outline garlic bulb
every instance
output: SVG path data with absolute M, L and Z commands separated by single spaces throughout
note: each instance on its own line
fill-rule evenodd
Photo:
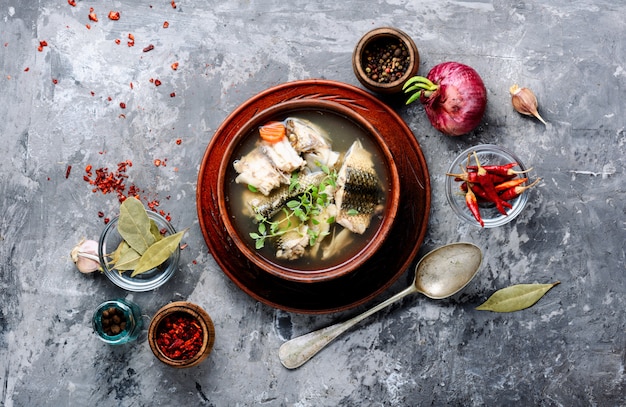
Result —
M 510 92 L 512 96 L 512 104 L 516 111 L 522 114 L 526 115 L 530 115 L 535 117 L 541 121 L 545 125 L 546 123 L 542 117 L 539 114 L 537 109 L 538 105 L 537 98 L 531 90 L 527 88 L 521 88 L 516 84 L 510 87 Z
M 98 241 L 82 239 L 71 251 L 70 256 L 73 261 L 80 272 L 85 273 L 91 273 L 97 270 L 100 270 L 100 263 L 98 255 Z

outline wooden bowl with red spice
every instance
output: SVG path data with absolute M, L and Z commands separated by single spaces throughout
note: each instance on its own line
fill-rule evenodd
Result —
M 160 361 L 175 368 L 187 368 L 195 366 L 202 362 L 211 352 L 215 338 L 215 330 L 212 320 L 206 311 L 196 304 L 184 301 L 177 301 L 169 304 L 161 308 L 152 319 L 148 333 L 148 339 L 151 350 Z

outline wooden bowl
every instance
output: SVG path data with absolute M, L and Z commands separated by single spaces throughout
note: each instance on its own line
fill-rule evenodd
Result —
M 187 368 L 195 366 L 202 362 L 211 352 L 215 339 L 215 330 L 212 320 L 206 311 L 196 304 L 184 301 L 173 302 L 161 308 L 153 317 L 148 330 L 148 339 L 150 347 L 155 356 L 162 362 L 169 366 L 177 368 Z M 191 318 L 196 321 L 201 328 L 202 334 L 202 343 L 197 352 L 192 356 L 186 359 L 168 357 L 161 348 L 158 343 L 159 335 L 164 328 L 162 324 L 167 317 L 178 313 Z
M 398 172 L 391 153 L 383 137 L 371 124 L 353 109 L 332 101 L 307 99 L 286 101 L 263 110 L 247 121 L 243 123 L 221 158 L 220 171 L 218 177 L 218 202 L 220 215 L 229 236 L 242 254 L 251 262 L 266 272 L 283 280 L 306 283 L 320 283 L 346 276 L 356 270 L 376 253 L 387 238 L 396 218 L 400 194 L 400 182 Z M 251 137 L 258 137 L 258 127 L 272 120 L 283 120 L 287 117 L 300 114 L 309 114 L 323 116 L 335 115 L 336 119 L 345 121 L 346 126 L 351 125 L 361 129 L 361 133 L 379 150 L 375 157 L 381 161 L 386 174 L 387 193 L 382 218 L 377 227 L 367 231 L 368 241 L 352 252 L 351 256 L 334 263 L 325 263 L 319 268 L 316 263 L 306 267 L 302 267 L 277 261 L 273 256 L 265 255 L 255 248 L 255 243 L 247 231 L 240 231 L 234 221 L 235 216 L 244 216 L 232 209 L 228 192 L 229 186 L 233 185 L 236 174 L 233 168 L 233 162 L 240 157 L 240 146 Z
M 419 52 L 413 40 L 404 32 L 398 29 L 390 27 L 381 27 L 368 32 L 360 40 L 357 44 L 353 53 L 352 60 L 353 69 L 356 76 L 360 83 L 368 89 L 374 92 L 384 94 L 400 93 L 404 84 L 408 79 L 417 74 L 420 61 Z M 408 63 L 402 75 L 388 82 L 382 82 L 378 80 L 374 80 L 368 72 L 368 55 L 373 55 L 376 48 L 384 47 L 397 44 L 402 44 L 408 56 Z

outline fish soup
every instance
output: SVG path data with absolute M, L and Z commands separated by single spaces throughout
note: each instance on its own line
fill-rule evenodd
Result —
M 336 112 L 320 109 L 291 110 L 268 121 L 268 128 L 253 129 L 234 150 L 233 161 L 226 171 L 225 193 L 227 212 L 240 238 L 248 247 L 273 264 L 307 273 L 336 267 L 358 255 L 376 237 L 381 224 L 390 188 L 390 176 L 384 153 L 365 129 L 351 119 Z M 290 151 L 290 145 L 297 149 L 297 156 Z M 301 215 L 307 209 L 311 210 L 308 217 Z M 282 130 L 285 137 L 280 139 Z

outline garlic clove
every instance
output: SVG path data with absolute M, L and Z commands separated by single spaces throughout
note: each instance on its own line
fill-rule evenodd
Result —
M 73 261 L 80 272 L 85 273 L 91 273 L 97 270 L 100 270 L 100 263 L 98 255 L 98 241 L 82 239 L 71 251 L 70 256 Z
M 533 116 L 540 120 L 545 126 L 546 122 L 544 120 L 539 114 L 537 109 L 538 105 L 537 98 L 531 90 L 527 88 L 521 88 L 516 84 L 510 87 L 510 93 L 512 96 L 512 104 L 515 110 L 521 114 Z

